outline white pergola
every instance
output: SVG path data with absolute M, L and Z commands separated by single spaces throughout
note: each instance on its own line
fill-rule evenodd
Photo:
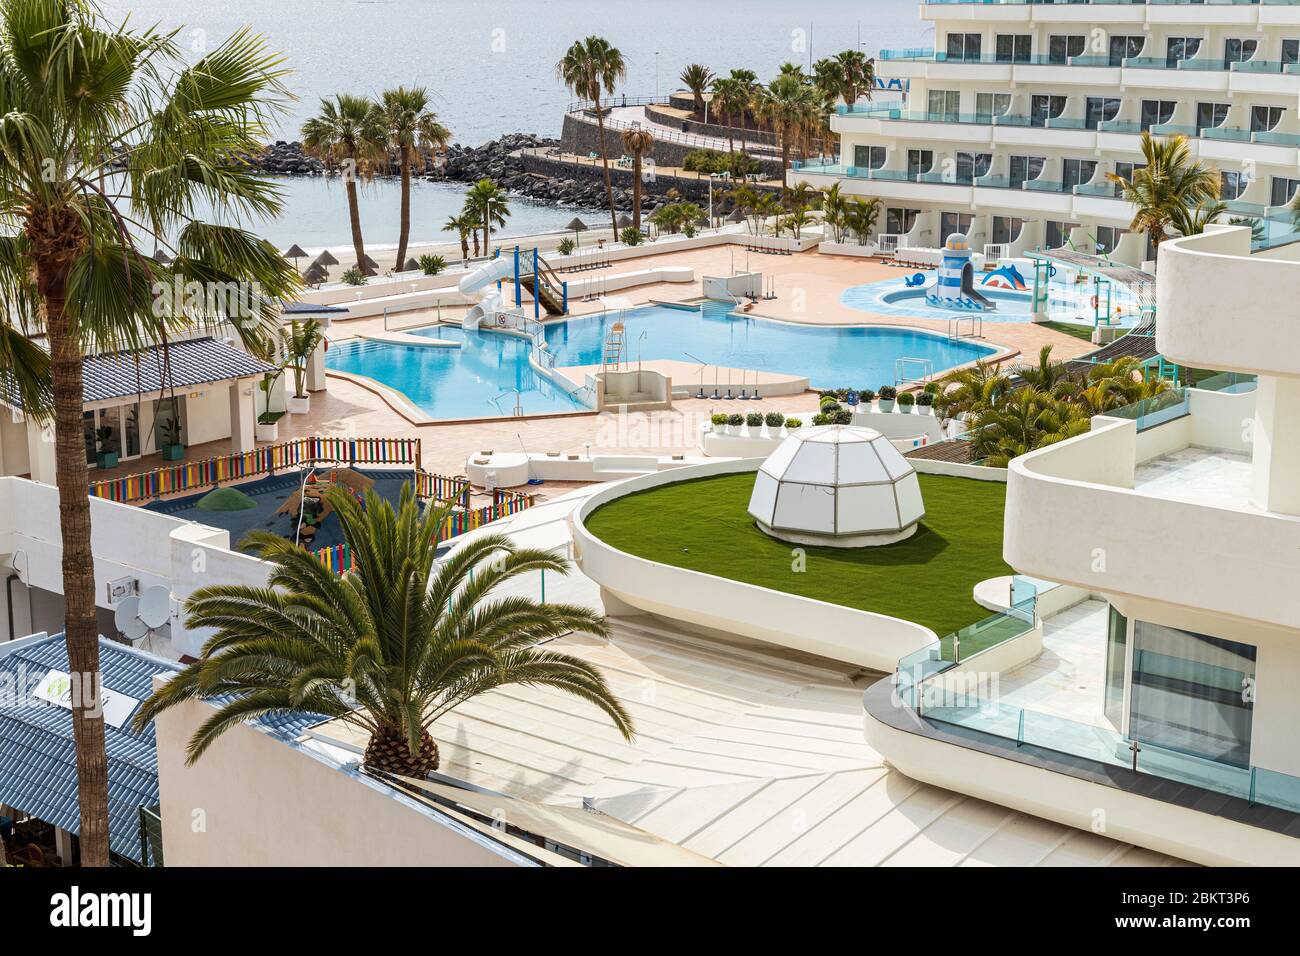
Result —
M 889 544 L 911 536 L 925 512 L 917 475 L 908 460 L 881 433 L 866 427 L 831 425 L 803 429 L 786 439 L 768 458 L 758 471 L 748 510 L 765 534 L 794 543 L 848 548 Z

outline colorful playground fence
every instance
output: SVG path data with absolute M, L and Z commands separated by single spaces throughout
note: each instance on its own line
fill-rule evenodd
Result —
M 448 517 L 438 538 L 442 542 L 482 527 L 498 519 L 515 514 L 530 507 L 535 501 L 535 495 L 498 489 L 494 491 L 492 504 L 476 508 L 454 512 Z M 321 564 L 337 574 L 344 574 L 353 570 L 355 561 L 347 543 L 315 550 L 314 554 Z
M 464 480 L 429 474 L 420 470 L 420 442 L 413 438 L 361 438 L 313 436 L 260 447 L 243 453 L 178 464 L 144 472 L 91 483 L 89 495 L 124 503 L 142 501 L 180 492 L 199 490 L 237 479 L 269 474 L 304 465 L 324 464 L 411 466 L 415 469 L 417 494 L 423 497 L 456 497 L 468 483 Z

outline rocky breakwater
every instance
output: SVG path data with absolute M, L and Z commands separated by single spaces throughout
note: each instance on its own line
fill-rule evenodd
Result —
M 307 155 L 303 150 L 300 142 L 277 141 L 268 145 L 259 153 L 244 157 L 247 163 L 253 168 L 261 172 L 276 175 L 321 175 L 326 171 L 323 162 Z

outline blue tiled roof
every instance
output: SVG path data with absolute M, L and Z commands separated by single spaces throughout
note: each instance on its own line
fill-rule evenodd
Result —
M 79 833 L 78 789 L 71 712 L 33 697 L 29 693 L 51 668 L 68 672 L 66 648 L 61 634 L 0 655 L 0 679 L 7 695 L 16 687 L 23 695 L 0 709 L 0 801 L 73 833 Z M 137 733 L 128 720 L 121 729 L 105 724 L 105 746 L 108 765 L 110 846 L 115 853 L 139 860 L 139 806 L 157 806 L 159 797 L 154 729 L 152 724 Z M 151 695 L 153 677 L 176 669 L 169 663 L 101 638 L 100 643 L 102 682 L 107 689 L 141 700 Z

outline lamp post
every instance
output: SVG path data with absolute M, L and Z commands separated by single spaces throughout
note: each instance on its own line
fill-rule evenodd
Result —
M 659 51 L 655 51 L 654 55 L 655 73 L 655 98 L 657 102 L 659 98 L 659 58 L 660 54 Z

